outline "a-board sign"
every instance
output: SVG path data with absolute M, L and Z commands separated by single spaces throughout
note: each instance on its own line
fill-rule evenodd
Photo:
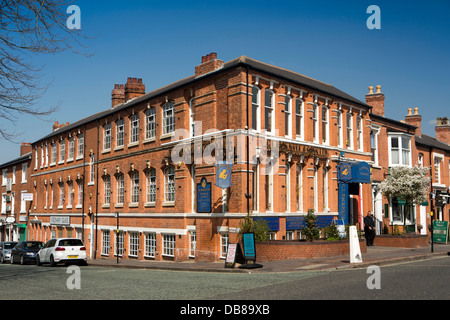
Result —
M 433 221 L 433 242 L 436 243 L 443 243 L 447 244 L 448 236 L 448 230 L 449 224 L 448 226 L 448 221 Z
M 255 241 L 253 233 L 244 233 L 242 238 L 243 244 L 243 251 L 244 259 L 247 260 L 256 261 Z
M 225 267 L 228 268 L 234 268 L 236 260 L 236 255 L 238 247 L 238 245 L 236 244 L 229 244 L 225 263 Z

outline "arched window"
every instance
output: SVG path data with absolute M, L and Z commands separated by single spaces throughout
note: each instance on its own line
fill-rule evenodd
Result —
M 146 202 L 149 203 L 155 203 L 156 201 L 156 171 L 154 168 L 150 168 L 146 173 L 147 192 L 146 193 Z
M 131 203 L 138 203 L 139 201 L 139 172 L 137 171 L 133 171 L 130 176 L 131 184 Z
M 165 190 L 164 198 L 165 196 L 164 200 L 167 202 L 174 202 L 175 200 L 175 170 L 174 166 L 170 166 L 165 169 L 164 173 L 165 181 L 165 187 L 164 192 Z

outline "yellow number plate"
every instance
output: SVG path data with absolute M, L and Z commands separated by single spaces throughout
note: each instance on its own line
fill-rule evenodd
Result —
M 70 258 L 68 259 L 78 258 L 78 255 L 71 255 L 67 257 Z

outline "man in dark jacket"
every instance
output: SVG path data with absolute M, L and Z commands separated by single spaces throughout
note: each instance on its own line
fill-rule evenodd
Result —
M 375 224 L 371 211 L 368 211 L 367 215 L 364 219 L 364 227 L 366 242 L 367 246 L 373 246 L 373 242 L 375 237 Z

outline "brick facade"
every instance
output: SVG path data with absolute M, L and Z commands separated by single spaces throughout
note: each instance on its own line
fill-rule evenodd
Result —
M 115 84 L 111 94 L 111 107 L 81 120 L 56 126 L 51 133 L 32 144 L 28 169 L 27 191 L 32 190 L 35 196 L 27 215 L 27 239 L 47 241 L 52 237 L 71 236 L 82 237 L 91 258 L 114 258 L 119 240 L 119 253 L 123 259 L 135 259 L 217 261 L 225 256 L 226 243 L 237 243 L 239 223 L 248 213 L 271 222 L 271 236 L 275 239 L 297 239 L 301 234 L 301 228 L 293 228 L 288 219 L 305 216 L 309 208 L 326 221 L 337 219 L 339 210 L 337 166 L 343 155 L 347 161 L 372 163 L 371 134 L 374 121 L 369 111 L 372 96 L 364 103 L 322 82 L 244 57 L 224 63 L 213 53 L 203 57 L 192 76 L 146 94 L 143 80 L 129 77 L 125 84 Z M 191 157 L 200 154 L 217 156 L 224 149 L 233 151 L 232 186 L 225 191 L 216 185 L 214 159 Z M 358 195 L 352 198 L 352 214 L 360 226 L 364 214 L 373 207 L 373 185 L 360 183 Z M 211 184 L 211 213 L 198 213 L 196 189 L 203 177 Z M 183 151 L 183 160 L 173 160 L 180 141 L 192 147 Z M 276 165 L 268 175 L 264 175 L 269 155 L 274 157 Z M 250 141 L 248 171 L 245 134 L 249 124 Z M 218 132 L 226 143 L 223 148 L 211 148 L 211 141 L 219 141 Z M 381 181 L 384 173 L 376 168 L 372 176 Z M 268 141 L 279 147 L 279 158 L 274 149 L 267 149 Z M 381 123 L 383 137 L 389 124 Z M 227 141 L 226 134 L 235 137 Z M 118 234 L 116 212 L 119 216 Z

